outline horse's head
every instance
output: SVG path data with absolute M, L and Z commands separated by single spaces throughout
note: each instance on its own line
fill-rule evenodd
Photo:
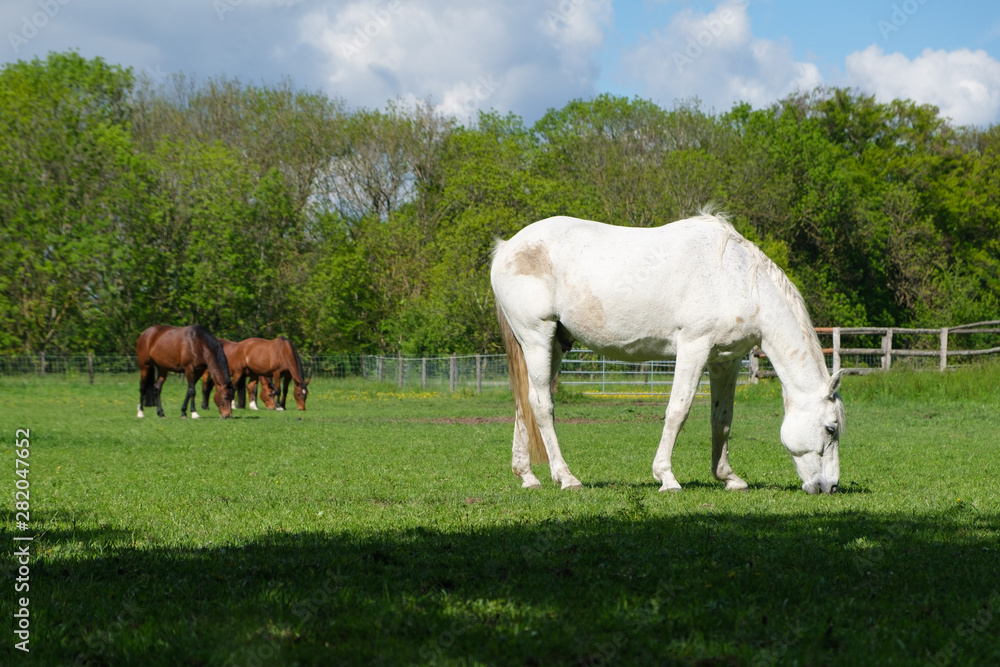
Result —
M 808 493 L 835 493 L 838 487 L 840 471 L 839 458 L 839 440 L 844 428 L 844 406 L 837 391 L 843 373 L 839 372 L 831 378 L 822 391 L 812 396 L 798 397 L 793 401 L 786 400 L 786 413 L 781 429 L 781 440 L 792 456 L 798 474 L 803 481 L 802 489 Z
M 275 407 L 275 399 L 278 394 L 278 390 L 270 377 L 261 376 L 259 385 L 261 400 L 267 408 L 272 409 Z
M 224 419 L 232 417 L 232 404 L 234 399 L 235 389 L 231 380 L 222 385 L 217 385 L 214 395 L 214 400 L 220 411 L 220 416 Z
M 311 377 L 300 384 L 296 383 L 294 388 L 293 395 L 297 405 L 298 410 L 305 410 L 305 403 L 308 393 L 308 385 L 311 380 Z

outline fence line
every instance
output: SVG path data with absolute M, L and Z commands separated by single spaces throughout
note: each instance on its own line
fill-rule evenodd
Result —
M 843 370 L 858 374 L 890 369 L 894 364 L 903 363 L 916 368 L 947 370 L 982 356 L 1000 354 L 1000 319 L 940 329 L 871 327 L 816 327 L 831 371 Z M 301 355 L 307 376 L 333 378 L 356 378 L 393 383 L 400 388 L 442 391 L 501 389 L 508 387 L 506 355 L 484 354 L 413 357 L 339 354 L 335 355 Z M 563 357 L 558 384 L 580 388 L 585 393 L 597 395 L 668 395 L 672 384 L 674 365 L 673 360 L 630 363 L 611 360 L 586 350 L 572 350 Z M 40 355 L 0 356 L 0 375 L 88 376 L 92 384 L 96 374 L 138 374 L 136 358 L 130 355 Z M 766 355 L 756 348 L 743 362 L 738 382 L 742 384 L 775 375 Z M 700 393 L 708 393 L 708 378 L 704 374 L 699 389 Z M 843 346 L 844 338 L 856 341 L 852 347 Z M 951 344 L 960 340 L 963 347 L 955 350 Z
M 830 360 L 828 366 L 833 373 L 841 369 L 850 374 L 861 374 L 890 369 L 894 363 L 905 363 L 916 368 L 932 368 L 935 360 L 940 371 L 959 366 L 981 356 L 1000 354 L 1000 319 L 942 328 L 848 327 L 815 327 L 822 341 L 830 340 L 830 345 L 823 350 Z M 773 377 L 773 370 L 767 364 L 757 372 L 756 377 Z M 844 337 L 861 341 L 854 347 L 844 347 L 843 342 Z M 766 359 L 766 355 L 758 350 L 753 353 L 758 361 Z M 964 348 L 954 349 L 950 345 L 953 340 L 961 342 Z M 854 364 L 844 364 L 848 359 Z

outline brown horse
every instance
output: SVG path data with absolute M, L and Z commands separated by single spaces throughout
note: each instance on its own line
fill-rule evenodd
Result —
M 289 381 L 294 381 L 293 396 L 299 410 L 305 410 L 305 403 L 308 391 L 308 382 L 304 377 L 301 361 L 291 341 L 282 335 L 272 340 L 257 338 L 249 338 L 239 342 L 234 369 L 234 381 L 240 381 L 245 375 L 251 379 L 255 376 L 273 379 L 275 394 L 275 406 L 277 410 L 284 410 Z
M 250 402 L 249 407 L 254 410 L 258 409 L 256 403 L 258 376 L 253 373 L 247 373 L 238 378 L 234 377 L 235 393 L 235 398 L 232 405 L 233 409 L 239 408 L 243 409 L 247 407 L 246 396 L 248 391 L 250 395 Z M 223 347 L 231 373 L 236 374 L 235 372 L 239 365 L 235 354 L 239 343 L 224 339 L 218 338 Z M 271 378 L 266 378 L 261 390 L 261 397 L 267 409 L 274 409 L 275 405 L 274 398 L 277 393 Z M 207 409 L 210 395 L 215 385 L 210 373 L 207 369 L 202 376 L 202 408 Z M 249 377 L 249 383 L 244 381 Z
M 215 393 L 215 401 L 223 418 L 230 418 L 234 389 L 223 347 L 216 338 L 200 325 L 196 324 L 181 328 L 165 325 L 154 325 L 148 328 L 140 335 L 136 346 L 140 378 L 140 400 L 137 417 L 143 418 L 143 406 L 156 405 L 158 416 L 164 417 L 161 400 L 161 389 L 169 372 L 184 373 L 188 381 L 188 389 L 181 411 L 181 416 L 185 418 L 189 400 L 192 407 L 192 418 L 200 417 L 194 410 L 196 397 L 195 384 L 200 376 L 207 370 L 215 383 L 224 390 Z

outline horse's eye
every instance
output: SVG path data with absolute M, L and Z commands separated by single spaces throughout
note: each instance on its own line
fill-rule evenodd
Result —
M 832 436 L 836 434 L 836 428 L 833 426 L 825 426 L 825 429 L 828 434 Z

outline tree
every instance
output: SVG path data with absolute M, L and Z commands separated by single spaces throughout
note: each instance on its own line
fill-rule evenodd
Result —
M 88 61 L 74 52 L 5 65 L 0 74 L 0 178 L 5 196 L 0 197 L 0 244 L 3 248 L 0 306 L 4 349 L 34 352 L 50 349 L 87 349 L 104 342 L 102 301 L 107 289 L 115 289 L 101 280 L 105 266 L 119 259 L 119 247 L 115 232 L 120 219 L 131 214 L 128 187 L 132 149 L 127 127 L 130 110 L 127 102 L 133 82 L 131 71 L 107 64 L 99 58 Z

